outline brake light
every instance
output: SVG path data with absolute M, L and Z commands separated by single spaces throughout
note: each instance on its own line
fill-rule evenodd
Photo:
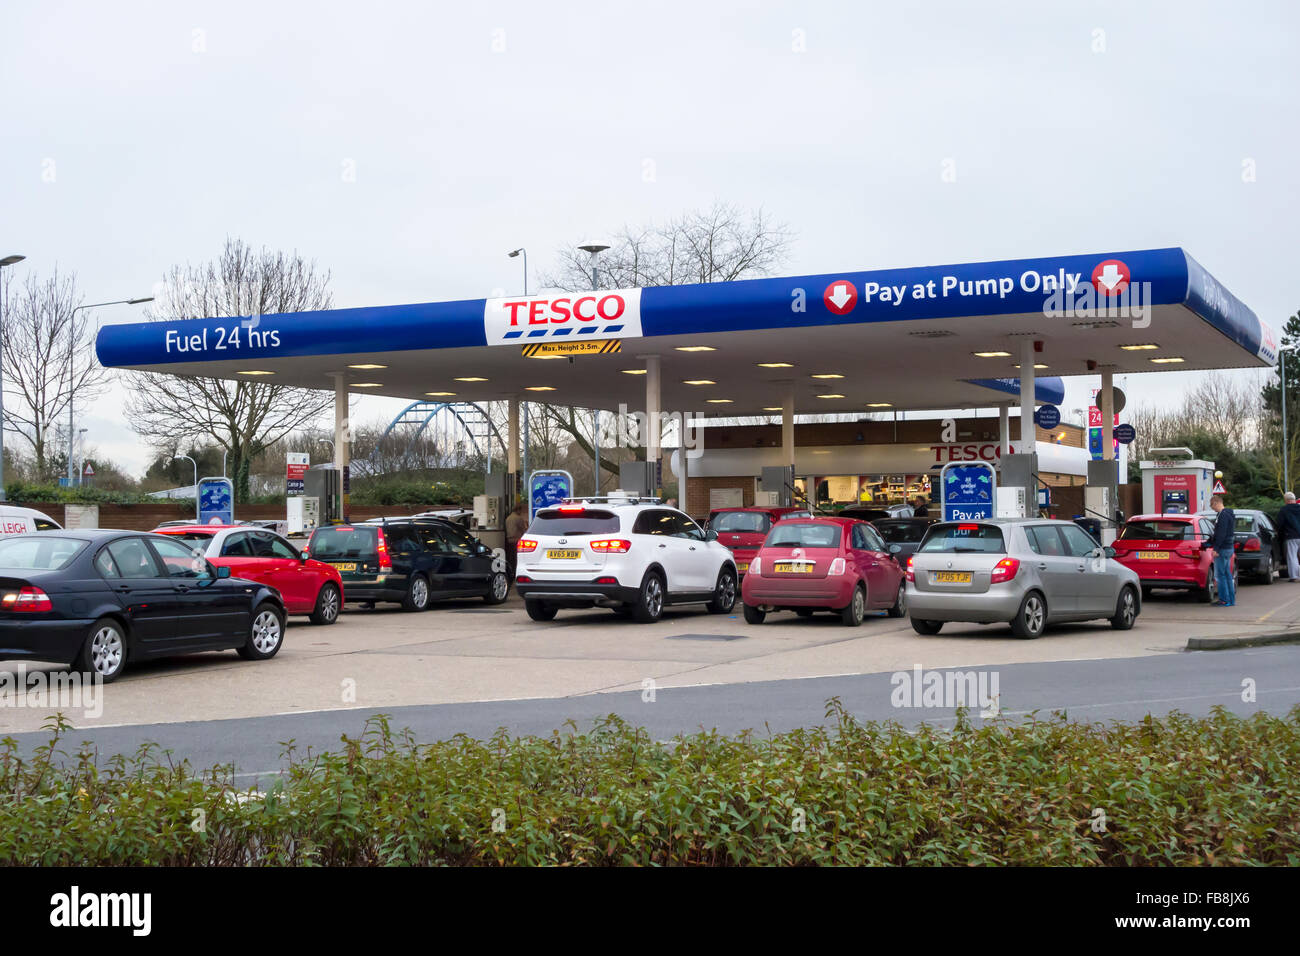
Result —
M 625 553 L 629 551 L 631 546 L 632 541 L 625 539 L 596 539 L 589 542 L 591 549 L 598 553 Z
M 532 583 L 532 577 L 525 575 L 517 575 L 515 579 L 516 584 L 521 583 Z
M 46 593 L 41 589 L 30 586 L 24 586 L 17 592 L 6 593 L 0 603 L 7 610 L 19 612 L 44 612 L 52 610 L 52 602 Z
M 1249 538 L 1242 544 L 1242 550 L 1247 551 L 1258 551 L 1262 549 L 1258 538 Z
M 992 584 L 1008 582 L 1017 576 L 1020 563 L 1019 559 L 1011 558 L 1004 558 L 995 565 L 992 571 L 990 580 Z
M 978 530 L 979 526 L 976 524 L 959 524 L 957 527 L 959 531 L 973 531 Z
M 913 557 L 909 556 L 906 566 L 905 573 L 906 580 L 915 583 L 915 575 L 913 561 Z
M 618 582 L 617 578 L 612 576 L 603 576 L 596 579 L 595 584 L 616 585 Z
M 581 506 L 562 506 L 558 508 L 558 512 L 565 514 L 574 514 L 583 512 L 585 509 Z
M 378 541 L 377 547 L 379 567 L 380 571 L 391 571 L 393 566 L 387 547 L 386 538 L 383 529 L 377 529 Z
M 532 539 L 520 539 L 517 543 L 517 552 L 522 553 L 529 553 L 536 550 L 538 542 Z
M 756 556 L 750 561 L 747 573 L 757 576 L 761 574 L 761 562 L 760 557 Z
M 833 559 L 828 569 L 828 575 L 833 576 L 841 575 L 845 573 L 846 566 L 845 559 L 841 557 Z

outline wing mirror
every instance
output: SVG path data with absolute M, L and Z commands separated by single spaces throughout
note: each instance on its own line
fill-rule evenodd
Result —
M 231 577 L 231 569 L 227 566 L 219 566 L 215 568 L 215 576 L 222 579 Z
M 705 533 L 705 541 L 715 541 L 718 539 L 718 535 L 717 531 L 712 529 L 708 529 Z
M 1112 559 L 1116 557 L 1116 552 L 1114 548 L 1109 546 L 1107 546 L 1101 549 L 1104 557 Z

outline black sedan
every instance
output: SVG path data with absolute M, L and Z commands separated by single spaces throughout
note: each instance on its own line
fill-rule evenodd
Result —
M 277 591 L 259 583 L 229 577 L 229 568 L 216 568 L 181 541 L 161 535 L 121 531 L 87 530 L 33 533 L 0 539 L 0 659 L 30 659 L 65 663 L 110 682 L 120 676 L 128 662 L 195 652 L 234 649 L 245 659 L 262 660 L 273 657 L 282 645 L 286 612 Z
M 917 549 L 933 519 L 926 517 L 906 517 L 904 518 L 881 518 L 871 522 L 887 546 L 889 551 L 901 564 L 905 565 L 907 560 Z
M 1234 547 L 1239 575 L 1243 577 L 1249 576 L 1258 583 L 1272 584 L 1275 571 L 1284 571 L 1286 564 L 1284 543 L 1272 520 L 1265 512 L 1251 509 L 1234 509 L 1235 524 L 1234 533 Z M 1217 514 L 1212 511 L 1204 511 L 1198 513 L 1213 521 Z

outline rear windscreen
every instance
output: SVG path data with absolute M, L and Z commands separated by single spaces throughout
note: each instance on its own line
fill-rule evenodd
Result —
M 769 516 L 761 512 L 732 511 L 718 513 L 710 520 L 710 528 L 720 533 L 757 533 L 764 534 L 769 530 L 771 523 Z
M 766 540 L 764 546 L 773 547 L 838 548 L 841 540 L 842 525 L 789 523 L 782 522 L 777 524 Z
M 1006 550 L 1001 529 L 994 525 L 954 523 L 931 526 L 919 550 L 923 552 L 952 553 L 1001 553 Z
M 71 560 L 87 543 L 83 540 L 53 536 L 47 532 L 37 537 L 17 536 L 0 540 L 0 568 L 26 570 L 59 570 L 66 566 Z
M 1192 523 L 1183 521 L 1129 521 L 1123 528 L 1119 536 L 1119 540 L 1192 540 L 1194 536 Z
M 183 534 L 168 534 L 168 537 L 181 541 L 197 549 L 199 553 L 205 551 L 208 543 L 210 542 L 212 535 L 208 533 L 198 532 L 187 532 Z
M 317 529 L 312 535 L 309 542 L 309 550 L 312 558 L 328 560 L 332 558 L 356 558 L 377 553 L 377 529 L 372 527 L 347 526 Z
M 573 512 L 565 512 L 558 509 L 545 509 L 538 512 L 528 530 L 529 534 L 553 536 L 617 533 L 620 529 L 619 516 L 607 510 L 585 509 Z
M 885 521 L 880 521 L 873 524 L 886 543 L 909 543 L 921 541 L 928 527 L 925 522 L 906 522 L 892 523 Z

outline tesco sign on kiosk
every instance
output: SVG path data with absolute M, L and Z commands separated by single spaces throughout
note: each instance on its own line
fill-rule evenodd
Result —
M 641 288 L 585 293 L 567 293 L 543 296 L 494 298 L 486 301 L 484 313 L 484 329 L 488 345 L 517 344 L 522 342 L 568 340 L 592 337 L 605 339 L 641 336 Z

